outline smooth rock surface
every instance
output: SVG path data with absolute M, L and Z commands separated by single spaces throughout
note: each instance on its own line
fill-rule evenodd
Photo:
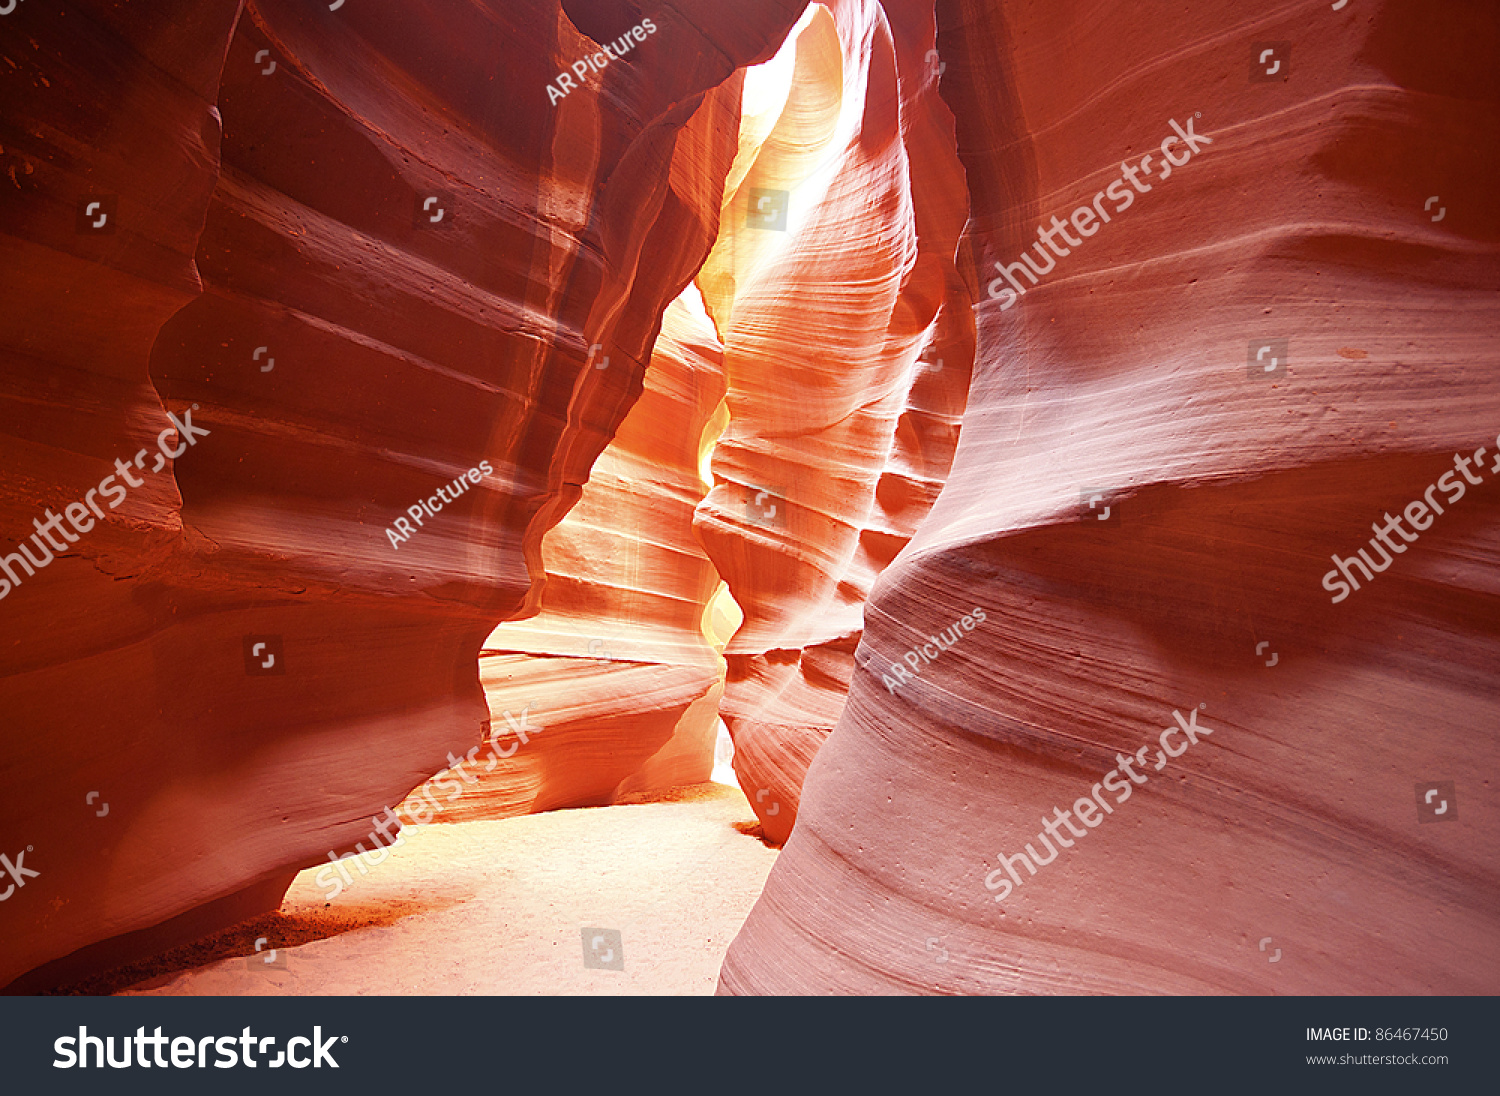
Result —
M 711 771 L 724 667 L 721 652 L 734 622 L 715 620 L 721 581 L 693 532 L 694 508 L 708 491 L 700 466 L 718 428 L 724 389 L 717 337 L 692 287 L 668 309 L 645 378 L 645 390 L 594 465 L 577 506 L 544 539 L 542 550 L 547 576 L 540 615 L 499 625 L 485 642 L 479 666 L 491 710 L 491 735 L 467 761 L 442 775 L 462 782 L 464 793 L 437 817 L 446 822 L 616 802 L 619 798 L 704 782 Z M 615 366 L 601 358 L 591 366 L 604 373 Z
M 1500 154 L 1495 13 L 1479 6 L 1308 5 L 1257 15 L 1229 3 L 1196 4 L 1166 20 L 1128 6 L 1088 2 L 999 6 L 967 0 L 939 7 L 943 78 L 974 209 L 965 242 L 979 356 L 955 462 L 935 509 L 871 593 L 847 707 L 807 774 L 797 827 L 726 962 L 720 992 L 1492 994 L 1500 987 L 1500 839 L 1493 785 L 1500 758 L 1497 664 L 1500 406 L 1500 218 L 1488 194 Z M 1096 229 L 1008 310 L 987 288 L 1050 221 L 1085 204 L 1162 143 L 1175 120 L 1212 141 Z M 1010 882 L 997 859 L 1041 844 L 1042 819 L 1074 806 L 1126 751 L 1153 750 L 1177 711 L 1213 730 L 1158 772 L 1148 751 L 1145 783 L 1057 850 L 1057 859 Z M 1484 474 L 1381 573 L 1336 605 L 1323 574 L 1469 453 L 1483 446 Z M 880 681 L 891 660 L 980 605 L 988 617 L 891 696 Z M 1249 79 L 1254 42 L 1291 40 L 1290 71 L 1274 82 Z M 1423 783 L 1453 781 L 1456 818 L 1422 821 Z M 1262 339 L 1288 339 L 1290 365 L 1274 377 L 1248 368 Z
M 967 207 L 948 114 L 936 97 L 932 69 L 914 40 L 897 45 L 886 13 L 878 3 L 858 1 L 808 8 L 796 35 L 757 80 L 727 191 L 719 239 L 698 281 L 724 341 L 730 424 L 713 454 L 714 489 L 698 509 L 703 542 L 746 618 L 726 652 L 729 667 L 721 713 L 735 740 L 735 769 L 771 840 L 784 841 L 795 822 L 803 774 L 842 711 L 861 628 L 862 604 L 875 577 L 907 541 L 940 489 L 956 444 L 972 353 L 964 291 L 952 261 Z
M 5 20 L 5 170 L 22 194 L 0 216 L 8 306 L 0 323 L 6 381 L 0 432 L 0 551 L 29 533 L 32 518 L 77 500 L 190 407 L 202 436 L 60 560 L 27 579 L 0 604 L 0 707 L 8 718 L 0 830 L 41 874 L 0 909 L 0 983 L 70 954 L 87 967 L 129 958 L 147 930 L 205 931 L 195 909 L 234 919 L 269 906 L 293 873 L 361 840 L 370 818 L 488 734 L 489 713 L 476 662 L 495 624 L 541 606 L 541 537 L 575 504 L 591 467 L 636 399 L 663 313 L 694 276 L 713 242 L 724 175 L 736 148 L 737 68 L 769 57 L 797 14 L 790 2 L 716 16 L 712 5 L 679 6 L 639 50 L 553 107 L 545 85 L 589 44 L 555 3 L 326 6 L 265 0 L 252 5 L 24 5 Z M 82 206 L 95 192 L 118 195 L 117 233 L 95 237 L 79 227 Z M 433 493 L 484 462 L 493 470 L 449 504 Z M 386 531 L 426 498 L 433 507 L 405 541 Z M 586 360 L 597 343 L 613 365 L 598 372 Z

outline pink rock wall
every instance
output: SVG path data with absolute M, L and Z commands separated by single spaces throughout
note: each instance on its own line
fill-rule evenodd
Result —
M 594 465 L 579 502 L 542 543 L 547 575 L 541 613 L 527 620 L 502 623 L 486 640 L 479 668 L 491 710 L 491 736 L 467 761 L 443 774 L 462 790 L 438 796 L 441 822 L 500 817 L 565 807 L 594 806 L 710 779 L 725 665 L 710 603 L 723 584 L 693 533 L 694 508 L 707 491 L 700 469 L 724 395 L 720 348 L 708 317 L 688 303 L 694 289 L 669 305 L 645 375 L 645 390 Z M 432 811 L 412 802 L 403 816 L 419 819 Z M 617 368 L 596 354 L 595 370 Z M 698 117 L 718 122 L 706 105 Z
M 1230 4 L 1197 5 L 1168 19 L 1104 3 L 939 5 L 943 79 L 974 208 L 965 241 L 979 352 L 957 457 L 938 504 L 871 594 L 847 708 L 807 775 L 797 827 L 723 969 L 721 993 L 1493 993 L 1500 985 L 1500 839 L 1491 784 L 1500 757 L 1495 630 L 1500 527 L 1493 462 L 1500 422 L 1498 217 L 1486 190 L 1497 166 L 1496 19 L 1488 8 L 1303 4 L 1258 14 Z M 1481 446 L 1486 470 L 1382 572 L 1336 604 L 1322 577 L 1446 472 Z M 1068 217 L 1150 152 L 1157 156 L 1134 199 L 1007 308 L 993 262 L 1013 263 L 1053 215 Z M 1042 827 L 1144 745 L 1146 782 L 1059 836 L 1056 860 L 1008 878 L 998 857 L 1046 847 Z M 978 605 L 988 616 L 892 695 L 880 683 L 885 667 Z M 1175 119 L 1213 141 L 1163 179 L 1160 145 Z M 1199 718 L 1209 734 L 1156 770 L 1157 744 L 1178 713 Z M 1265 41 L 1290 42 L 1289 64 L 1269 79 L 1250 78 Z M 1286 340 L 1276 372 L 1250 368 L 1266 340 Z M 1438 782 L 1451 782 L 1454 816 L 1421 804 Z
M 788 46 L 789 84 L 784 104 L 746 132 L 726 196 L 719 240 L 699 279 L 724 339 L 730 423 L 713 456 L 716 486 L 700 508 L 699 528 L 705 545 L 746 617 L 726 652 L 730 668 L 721 712 L 736 744 L 735 770 L 771 841 L 784 841 L 795 820 L 803 774 L 843 708 L 861 628 L 861 606 L 875 576 L 899 551 L 938 492 L 956 443 L 972 351 L 965 318 L 951 311 L 964 297 L 952 260 L 964 214 L 959 166 L 952 152 L 951 120 L 935 101 L 935 69 L 911 41 L 899 64 L 890 24 L 878 3 L 814 5 Z

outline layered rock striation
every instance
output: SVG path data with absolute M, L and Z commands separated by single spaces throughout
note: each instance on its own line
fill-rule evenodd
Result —
M 966 209 L 948 114 L 935 97 L 936 68 L 913 40 L 899 43 L 879 3 L 812 4 L 778 58 L 750 79 L 740 150 L 726 190 L 720 237 L 698 280 L 723 339 L 729 424 L 713 455 L 714 488 L 699 508 L 698 531 L 746 619 L 729 646 L 723 717 L 735 741 L 735 770 L 771 841 L 784 841 L 795 820 L 803 774 L 842 710 L 862 626 L 862 604 L 875 577 L 903 546 L 936 496 L 954 451 L 972 356 L 972 331 L 953 259 Z
M 693 533 L 694 508 L 707 492 L 701 466 L 721 422 L 724 388 L 720 345 L 692 287 L 668 307 L 645 374 L 645 389 L 593 466 L 579 502 L 543 540 L 547 578 L 540 614 L 496 627 L 480 654 L 480 674 L 491 710 L 491 736 L 434 781 L 449 780 L 436 812 L 408 802 L 404 817 L 448 822 L 608 804 L 710 779 L 725 664 L 720 654 L 734 627 L 719 611 L 723 583 Z M 612 359 L 597 355 L 590 367 L 604 372 L 616 368 Z M 718 124 L 706 107 L 697 117 Z
M 1492 993 L 1500 982 L 1500 854 L 1489 787 L 1498 760 L 1495 565 L 1500 562 L 1500 221 L 1485 190 L 1500 164 L 1499 24 L 1481 6 L 1314 5 L 1255 15 L 1216 1 L 1164 21 L 1096 0 L 1040 6 L 877 0 L 645 8 L 615 0 L 319 5 L 270 0 L 124 6 L 21 4 L 0 23 L 0 289 L 0 713 L 1 985 L 39 989 L 275 907 L 295 872 L 351 850 L 384 810 L 464 756 L 478 761 L 442 817 L 484 818 L 627 799 L 706 776 L 720 691 L 740 782 L 781 856 L 721 975 L 722 992 Z
M 560 104 L 548 104 L 546 84 L 592 44 L 556 4 L 314 6 L 263 0 L 254 4 L 24 6 L 5 19 L 3 159 L 15 196 L 0 215 L 8 307 L 0 321 L 4 374 L 0 551 L 31 535 L 33 519 L 78 501 L 142 450 L 141 486 L 0 601 L 0 707 L 8 718 L 0 831 L 37 874 L 1 906 L 0 983 L 53 962 L 24 985 L 47 984 L 275 905 L 295 872 L 361 840 L 373 816 L 489 733 L 489 713 L 475 662 L 496 622 L 536 611 L 542 600 L 541 538 L 578 499 L 589 469 L 637 398 L 663 313 L 696 273 L 715 237 L 719 200 L 736 143 L 736 68 L 768 57 L 797 15 L 790 3 L 716 17 L 710 6 L 683 5 L 657 19 L 658 33 Z M 171 461 L 149 457 L 170 412 L 195 427 L 162 437 Z M 596 343 L 613 363 L 601 372 L 587 360 Z
M 724 966 L 723 993 L 1492 993 L 1500 982 L 1500 851 L 1488 787 L 1498 760 L 1495 566 L 1500 559 L 1497 215 L 1483 194 L 1497 157 L 1496 21 L 1478 8 L 1302 7 L 1254 17 L 1228 4 L 1199 5 L 1167 24 L 1131 8 L 1084 2 L 1029 8 L 963 2 L 939 5 L 943 79 L 974 209 L 963 246 L 977 323 L 978 360 L 954 467 L 930 516 L 872 590 L 847 708 L 807 775 L 797 827 Z M 880 681 L 889 664 L 978 605 L 988 617 L 892 696 Z M 1339 562 L 1363 546 L 1377 569 L 1341 598 Z M 1291 44 L 1286 67 L 1252 69 L 1269 40 Z M 1383 564 L 1370 533 L 1409 513 Z M 1451 471 L 1438 514 L 1407 510 Z M 1106 221 L 1075 216 L 1119 181 Z M 1041 274 L 1000 273 L 1028 250 Z M 1207 138 L 1189 153 L 1177 126 Z

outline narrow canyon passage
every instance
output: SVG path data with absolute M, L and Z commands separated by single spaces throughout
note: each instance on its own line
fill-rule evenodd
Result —
M 461 84 L 495 69 L 476 48 L 450 59 L 442 77 L 374 20 L 318 23 L 268 2 L 238 11 L 202 149 L 220 158 L 190 269 L 203 290 L 167 316 L 150 350 L 151 385 L 170 406 L 187 399 L 218 444 L 166 467 L 177 491 L 149 567 L 157 690 L 166 688 L 165 641 L 179 660 L 224 629 L 246 628 L 236 704 L 206 688 L 168 697 L 156 726 L 160 792 L 132 752 L 102 850 L 127 890 L 106 893 L 109 919 L 59 901 L 40 938 L 50 956 L 11 988 L 108 987 L 236 947 L 294 955 L 313 928 L 299 902 L 309 877 L 329 906 L 316 922 L 335 935 L 364 927 L 341 883 L 352 872 L 496 840 L 478 823 L 704 791 L 720 735 L 751 818 L 737 820 L 767 854 L 791 832 L 804 768 L 839 717 L 870 583 L 906 542 L 936 495 L 954 448 L 969 365 L 942 297 L 962 298 L 950 255 L 964 211 L 949 202 L 939 235 L 919 238 L 913 171 L 898 127 L 888 24 L 877 4 L 770 9 L 743 48 L 762 42 L 760 63 L 729 68 L 659 128 L 612 147 L 617 166 L 576 162 L 558 141 L 598 124 L 566 103 L 550 148 Z M 540 157 L 530 270 L 499 181 L 527 155 Z M 580 240 L 579 272 L 540 290 L 537 244 L 559 222 Z M 177 729 L 199 719 L 222 744 L 199 758 L 203 777 L 168 763 Z M 372 84 L 372 71 L 395 65 L 432 86 L 393 97 Z M 390 465 L 379 501 L 348 498 L 372 460 Z M 462 662 L 483 619 L 498 620 L 477 648 L 482 720 Z M 451 139 L 432 144 L 423 116 L 438 109 L 458 124 Z M 577 331 L 541 330 L 538 308 L 575 320 Z M 721 935 L 735 932 L 749 905 L 730 902 Z M 410 227 L 390 218 L 403 191 L 413 196 Z M 612 216 L 632 225 L 627 243 L 600 228 Z M 556 25 L 563 51 L 579 48 L 565 17 Z M 375 162 L 396 155 L 403 167 L 392 179 Z M 711 33 L 700 13 L 677 29 Z M 932 115 L 936 88 L 914 85 Z M 830 254 L 835 237 L 862 247 Z
M 719 235 L 699 275 L 665 311 L 637 398 L 592 466 L 576 505 L 541 541 L 546 578 L 537 615 L 496 626 L 481 650 L 479 669 L 490 710 L 490 734 L 389 812 L 392 824 L 353 846 L 357 857 L 301 873 L 274 919 L 237 928 L 225 945 L 280 951 L 292 966 L 309 970 L 326 944 L 294 945 L 286 934 L 324 923 L 352 958 L 367 946 L 373 971 L 402 969 L 402 946 L 416 958 L 435 945 L 445 954 L 474 950 L 463 933 L 491 933 L 532 900 L 550 952 L 562 904 L 529 889 L 520 900 L 480 884 L 494 871 L 510 884 L 531 860 L 549 881 L 569 839 L 609 845 L 606 826 L 631 827 L 617 869 L 654 911 L 648 918 L 621 895 L 624 940 L 658 973 L 620 982 L 622 992 L 706 992 L 766 873 L 749 851 L 697 869 L 730 897 L 697 909 L 703 880 L 660 878 L 680 839 L 728 826 L 724 815 L 678 808 L 682 834 L 647 818 L 646 808 L 569 815 L 554 826 L 485 828 L 471 822 L 603 805 L 664 794 L 704 803 L 717 728 L 728 728 L 741 817 L 739 844 L 782 843 L 793 826 L 803 772 L 842 708 L 869 582 L 898 552 L 935 496 L 953 449 L 968 371 L 959 347 L 939 345 L 938 300 L 918 297 L 932 266 L 908 220 L 901 249 L 879 237 L 890 216 L 878 206 L 846 207 L 836 199 L 841 188 L 870 189 L 872 176 L 905 206 L 911 203 L 911 176 L 894 130 L 872 159 L 867 37 L 879 29 L 871 7 L 839 26 L 827 7 L 811 5 L 771 61 L 745 70 L 739 142 L 721 201 Z M 413 911 L 389 927 L 407 943 L 380 943 L 349 905 L 362 869 L 400 889 Z M 268 985 L 252 959 L 222 961 L 146 992 L 252 994 Z M 530 974 L 535 955 L 497 955 L 478 983 L 413 982 L 409 992 L 546 991 Z M 430 880 L 445 894 L 467 872 L 479 875 L 461 913 L 430 914 L 416 898 Z M 309 972 L 284 992 L 389 992 L 402 981 L 333 982 Z M 873 240 L 869 255 L 825 254 L 825 242 L 834 231 Z M 383 852 L 395 822 L 444 833 Z M 885 282 L 862 299 L 846 299 L 852 264 Z M 791 590 L 764 584 L 794 558 L 814 561 Z M 838 326 L 807 312 L 819 296 L 846 297 Z M 660 899 L 687 886 L 694 915 L 659 908 Z M 760 209 L 771 192 L 787 223 L 768 229 Z M 586 363 L 598 373 L 620 368 L 595 344 Z M 835 492 L 820 483 L 832 459 L 842 464 Z M 328 903 L 321 913 L 305 905 L 308 882 Z M 828 391 L 824 401 L 785 401 L 789 392 Z M 696 956 L 696 974 L 679 974 L 676 953 Z M 498 979 L 509 960 L 520 965 L 517 979 Z M 713 925 L 700 948 L 695 931 Z
M 1101 0 L 767 0 L 165 1 L 154 5 L 26 0 L 0 16 L 0 698 L 0 983 L 11 993 L 186 997 L 422 994 L 1483 995 L 1500 990 L 1500 680 L 1500 216 L 1488 191 L 1500 167 L 1500 19 L 1487 4 L 1294 3 L 1263 11 L 1214 0 L 1169 18 Z

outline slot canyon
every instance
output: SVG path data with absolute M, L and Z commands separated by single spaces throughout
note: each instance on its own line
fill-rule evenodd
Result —
M 0 982 L 10 994 L 1495 995 L 1500 985 L 1500 208 L 1500 7 L 1487 0 L 1205 3 L 1158 12 L 1102 0 L 464 0 L 16 1 L 0 19 L 0 855 Z

